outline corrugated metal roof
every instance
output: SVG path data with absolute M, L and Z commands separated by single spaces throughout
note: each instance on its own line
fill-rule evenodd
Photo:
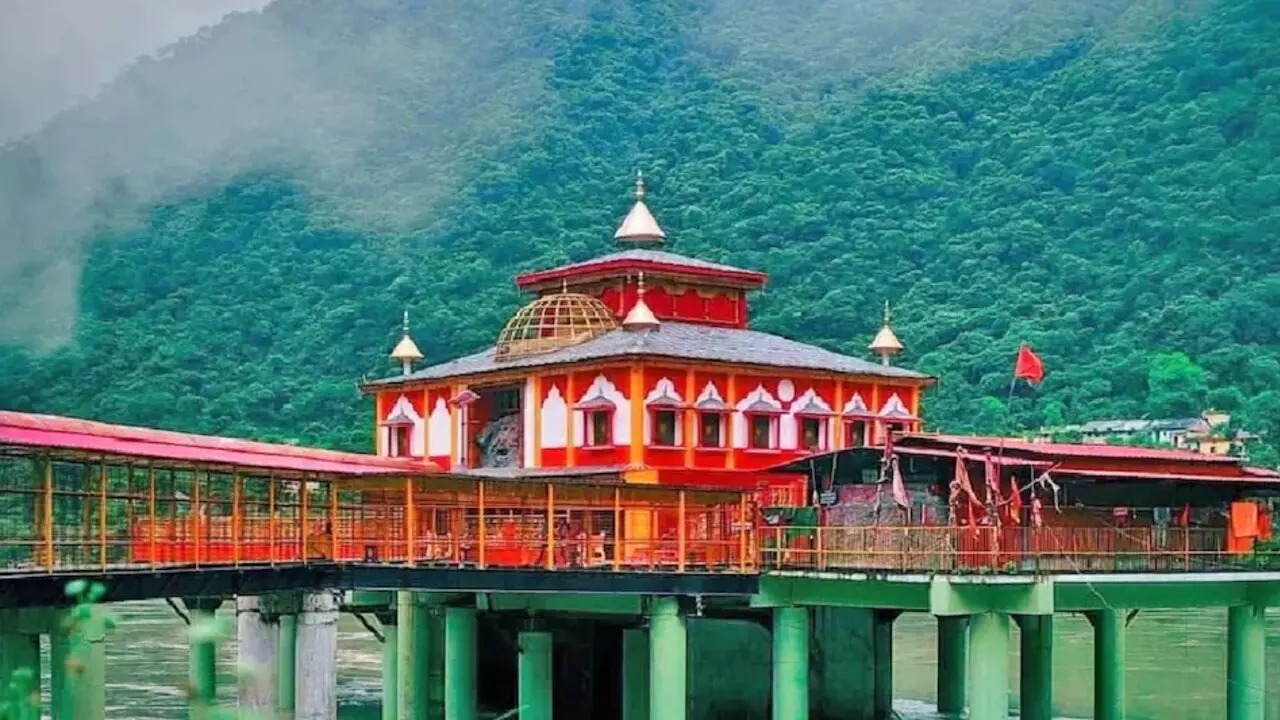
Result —
M 1033 454 L 1067 457 L 1087 457 L 1113 459 L 1158 460 L 1183 462 L 1240 464 L 1239 458 L 1219 455 L 1211 455 L 1185 450 L 1084 443 L 1062 443 L 1034 442 L 1011 438 L 947 435 L 908 435 L 901 440 L 908 443 L 912 439 L 933 443 L 967 446 L 977 445 Z
M 436 379 L 485 373 L 514 368 L 546 366 L 607 358 L 639 355 L 691 360 L 717 361 L 773 367 L 804 369 L 895 378 L 927 380 L 932 378 L 924 373 L 839 354 L 820 347 L 753 330 L 669 321 L 663 323 L 660 329 L 644 332 L 633 332 L 617 329 L 583 343 L 553 352 L 501 361 L 495 360 L 492 349 L 421 369 L 407 376 L 395 376 L 369 382 L 369 386 L 398 384 L 409 381 Z
M 66 417 L 0 411 L 0 446 L 132 457 L 197 465 L 214 465 L 256 470 L 319 474 L 333 476 L 356 476 L 380 474 L 425 473 L 439 468 L 418 461 L 259 442 L 213 436 L 207 436 L 96 422 Z

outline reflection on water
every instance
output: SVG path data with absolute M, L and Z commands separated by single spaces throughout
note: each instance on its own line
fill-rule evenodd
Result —
M 1148 611 L 1140 614 L 1128 630 L 1127 716 L 1133 720 L 1220 720 L 1225 714 L 1226 610 L 1204 611 Z M 178 720 L 187 716 L 182 690 L 187 672 L 186 626 L 163 601 L 113 605 L 120 622 L 107 647 L 107 717 L 116 720 Z M 936 667 L 934 622 L 927 615 L 907 614 L 897 620 L 894 641 L 896 710 L 903 719 L 922 720 L 939 717 L 932 713 Z M 379 717 L 381 647 L 353 617 L 344 616 L 340 625 L 338 678 L 340 720 L 373 720 Z M 1055 617 L 1054 696 L 1056 709 L 1064 717 L 1090 717 L 1092 707 L 1092 631 L 1081 616 L 1061 615 Z M 235 696 L 235 645 L 230 641 L 221 648 L 219 697 L 233 705 Z M 1280 623 L 1274 623 L 1268 634 L 1268 661 L 1273 679 L 1280 664 Z M 1266 716 L 1280 718 L 1280 683 L 1279 679 L 1270 686 Z M 1017 704 L 1017 635 L 1015 630 L 1010 661 L 1012 706 Z M 42 686 L 47 698 L 49 685 L 47 661 Z M 230 603 L 221 611 L 229 617 L 233 611 Z

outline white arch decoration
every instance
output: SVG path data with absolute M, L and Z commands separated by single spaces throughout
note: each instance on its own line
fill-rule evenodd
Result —
M 770 394 L 761 384 L 742 398 L 735 406 L 733 417 L 733 448 L 746 448 L 748 444 L 748 430 L 746 418 L 743 413 L 746 409 L 758 404 L 768 407 L 781 413 L 783 409 L 781 403 Z
M 627 397 L 610 381 L 603 374 L 599 374 L 574 405 L 602 401 L 612 404 L 615 410 L 613 414 L 613 444 L 618 445 L 628 445 L 630 441 L 630 420 L 629 403 Z M 574 410 L 574 446 L 581 446 L 585 445 L 585 413 L 580 410 Z
M 854 392 L 842 408 L 841 414 L 845 415 L 858 414 L 870 414 L 870 410 L 859 392 Z
M 412 420 L 412 427 L 410 431 L 410 455 L 420 458 L 423 454 L 423 433 L 425 425 L 423 418 L 417 413 L 408 397 L 401 395 L 381 420 L 385 422 L 396 415 L 402 415 Z M 391 427 L 379 427 L 380 445 L 383 455 L 390 455 Z
M 890 418 L 913 419 L 912 415 L 901 399 L 898 394 L 894 393 L 887 400 L 879 413 L 880 417 Z
M 728 407 L 718 390 L 713 383 L 709 381 L 701 392 L 697 397 L 694 403 L 695 407 L 702 407 L 706 404 L 726 408 Z
M 451 449 L 450 441 L 452 429 L 450 412 L 446 400 L 442 397 L 438 397 L 429 414 L 427 423 L 428 431 L 428 436 L 427 440 L 429 457 L 440 457 L 449 456 Z
M 552 383 L 542 404 L 540 415 L 541 429 L 541 446 L 545 449 L 557 449 L 566 447 L 567 404 L 558 386 Z

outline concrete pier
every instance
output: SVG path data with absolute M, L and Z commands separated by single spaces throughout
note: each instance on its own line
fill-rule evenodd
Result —
M 477 713 L 477 623 L 475 608 L 451 607 L 445 610 L 444 706 L 445 720 L 475 720 Z
M 217 687 L 217 644 L 219 639 L 214 622 L 215 614 L 222 601 L 217 598 L 190 598 L 183 601 L 188 610 L 190 623 L 189 634 L 189 684 L 191 700 L 189 713 L 192 718 L 203 718 L 216 699 Z
M 994 612 L 981 612 L 970 617 L 969 704 L 971 720 L 1006 720 L 1009 712 L 1009 672 L 1008 665 L 1010 624 L 1008 615 Z
M 292 717 L 295 709 L 296 701 L 296 680 L 298 621 L 296 613 L 290 612 L 279 616 L 278 623 L 277 665 L 276 679 L 277 683 L 277 706 L 281 714 L 286 717 Z
M 1021 634 L 1020 641 L 1020 717 L 1026 720 L 1053 720 L 1052 691 L 1053 615 L 1022 615 L 1018 619 Z
M 876 610 L 874 614 L 872 634 L 873 668 L 874 682 L 872 704 L 872 715 L 875 720 L 889 720 L 892 716 L 893 686 L 893 624 L 900 613 L 896 610 Z
M 297 636 L 297 659 L 295 668 L 296 692 L 295 719 L 300 720 L 335 720 L 337 715 L 336 673 L 339 606 L 338 595 L 331 591 L 320 591 L 303 595 L 302 612 L 298 617 Z
M 1094 717 L 1098 720 L 1125 720 L 1125 614 L 1123 610 L 1109 609 L 1090 612 L 1086 615 L 1094 627 Z
M 276 709 L 278 703 L 277 686 L 279 635 L 279 623 L 267 613 L 263 612 L 263 599 L 256 596 L 240 596 L 235 599 L 236 614 L 238 665 L 248 671 L 241 675 L 238 687 L 238 706 L 240 710 L 261 715 L 268 715 Z
M 38 697 L 40 689 L 41 669 L 40 638 L 39 634 L 31 634 L 5 630 L 0 632 L 0 691 L 7 691 L 16 671 L 25 670 L 29 673 L 28 689 Z
M 963 616 L 945 616 L 937 618 L 937 676 L 936 680 L 937 708 L 940 713 L 962 714 L 966 707 L 966 692 L 968 648 L 968 618 Z
M 518 633 L 518 690 L 519 720 L 553 720 L 553 677 L 552 672 L 553 650 L 553 639 L 550 632 L 531 630 Z
M 50 636 L 51 656 L 51 695 L 53 720 L 103 720 L 105 713 L 105 632 L 95 613 L 89 620 L 75 618 L 72 610 L 59 612 Z
M 663 597 L 654 599 L 650 612 L 650 717 L 666 720 L 684 720 L 687 716 L 687 631 L 686 620 L 681 612 L 677 599 L 672 597 Z
M 650 654 L 648 634 L 643 628 L 628 628 L 623 630 L 622 647 L 622 720 L 649 720 L 649 672 Z
M 1266 709 L 1266 626 L 1265 607 L 1249 606 L 1233 606 L 1228 609 L 1227 711 L 1227 720 L 1264 720 Z
M 783 607 L 773 610 L 772 647 L 772 720 L 807 720 L 809 716 L 809 658 L 810 622 L 809 609 L 804 607 Z
M 381 720 L 399 720 L 399 637 L 398 614 L 394 607 L 378 611 L 377 616 L 383 633 L 381 668 L 382 695 L 381 700 Z

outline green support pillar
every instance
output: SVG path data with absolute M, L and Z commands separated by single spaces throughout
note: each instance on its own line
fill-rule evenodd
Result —
M 773 612 L 772 647 L 772 720 L 807 720 L 809 716 L 809 654 L 810 620 L 808 607 L 778 607 Z
M 1266 674 L 1266 626 L 1265 607 L 1247 606 L 1230 607 L 1228 613 L 1227 720 L 1264 720 L 1266 705 L 1265 678 Z
M 673 597 L 662 597 L 654 600 L 650 610 L 650 717 L 665 720 L 684 720 L 687 716 L 687 634 L 686 621 L 680 610 L 677 599 Z
M 1009 710 L 1009 616 L 1001 613 L 985 612 L 970 616 L 969 647 L 969 720 L 1006 720 Z
M 553 677 L 552 672 L 553 650 L 553 642 L 551 633 L 544 631 L 524 631 L 518 634 L 518 690 L 519 720 L 553 720 Z
M 383 637 L 381 675 L 382 683 L 381 720 L 399 720 L 399 672 L 398 667 L 399 647 L 398 616 L 395 609 L 381 610 L 377 614 L 382 630 Z
M 968 646 L 968 618 L 964 616 L 945 616 L 937 618 L 937 709 L 940 714 L 962 715 L 966 706 L 966 693 Z
M 96 612 L 93 617 L 74 619 L 73 611 L 59 612 L 59 620 L 51 635 L 51 695 L 53 720 L 102 720 L 105 716 L 105 631 Z
M 445 643 L 444 676 L 445 689 L 444 708 L 446 720 L 474 720 L 477 716 L 477 623 L 475 608 L 451 607 L 446 609 L 445 620 Z
M 288 717 L 292 717 L 295 709 L 296 699 L 297 614 L 284 614 L 279 617 L 278 628 L 277 675 L 277 701 L 279 710 Z
M 875 610 L 873 614 L 872 644 L 873 658 L 873 717 L 877 720 L 887 720 L 893 717 L 892 705 L 893 697 L 893 624 L 900 612 L 895 610 Z
M 210 627 L 214 621 L 214 612 L 202 607 L 189 609 L 191 625 L 189 655 L 190 714 L 194 719 L 204 717 L 215 700 L 217 688 L 216 647 L 216 636 Z
M 397 597 L 398 623 L 400 628 L 398 652 L 399 686 L 400 693 L 399 706 L 401 717 L 405 720 L 429 720 L 430 653 L 430 623 L 429 608 L 412 592 L 398 592 Z
M 1019 618 L 1021 632 L 1020 653 L 1020 701 L 1019 716 L 1025 720 L 1053 720 L 1052 693 L 1053 615 L 1026 615 Z
M 16 673 L 25 671 L 26 680 L 22 689 L 34 700 L 32 710 L 39 715 L 41 665 L 39 635 L 25 634 L 13 632 L 0 633 L 0 694 L 8 697 L 11 684 L 17 680 Z
M 649 720 L 649 669 L 650 655 L 649 640 L 646 630 L 639 628 L 628 628 L 623 630 L 622 647 L 623 660 L 622 679 L 622 720 Z
M 1110 609 L 1090 612 L 1088 617 L 1094 628 L 1094 717 L 1098 720 L 1123 720 L 1125 715 L 1125 614 L 1123 610 Z

